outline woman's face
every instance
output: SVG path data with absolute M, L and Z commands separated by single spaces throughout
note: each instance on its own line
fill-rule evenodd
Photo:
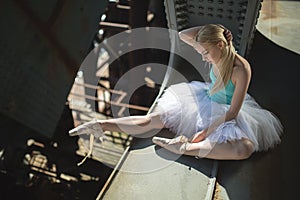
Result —
M 205 61 L 209 63 L 214 64 L 216 65 L 220 60 L 222 52 L 221 51 L 221 45 L 218 44 L 216 45 L 201 44 L 197 43 L 197 44 L 193 46 L 196 51 L 200 54 L 201 54 L 203 61 Z

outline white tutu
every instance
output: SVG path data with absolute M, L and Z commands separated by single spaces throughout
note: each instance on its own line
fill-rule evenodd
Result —
M 208 127 L 210 123 L 221 116 L 224 116 L 225 112 L 229 109 L 230 105 L 217 103 L 211 100 L 208 94 L 209 84 L 197 81 L 195 81 L 188 83 L 183 83 L 172 85 L 164 91 L 164 93 L 157 103 L 156 111 L 160 113 L 161 119 L 166 128 L 179 135 L 183 135 L 190 137 L 199 131 Z M 241 109 L 237 117 L 233 120 L 222 123 L 218 128 L 209 135 L 206 139 L 213 143 L 222 143 L 231 140 L 235 140 L 243 138 L 247 138 L 253 142 L 256 151 L 266 150 L 281 142 L 280 137 L 282 130 L 282 125 L 276 116 L 268 110 L 261 108 L 257 102 L 248 94 L 247 94 Z

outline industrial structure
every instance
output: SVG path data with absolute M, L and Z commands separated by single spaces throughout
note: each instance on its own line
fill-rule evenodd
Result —
M 285 48 L 271 41 L 257 30 L 257 23 L 261 16 L 262 0 L 133 0 L 105 1 L 99 0 L 79 1 L 64 0 L 50 1 L 2 0 L 0 4 L 1 47 L 0 72 L 1 93 L 0 120 L 1 135 L 0 148 L 0 175 L 1 179 L 0 199 L 117 199 L 250 199 L 293 199 L 297 194 L 298 169 L 295 163 L 299 146 L 297 142 L 299 138 L 297 123 L 298 102 L 295 96 L 297 75 L 295 67 L 299 61 L 299 52 Z M 80 166 L 76 165 L 87 153 L 89 146 L 89 137 L 69 137 L 68 130 L 88 120 L 151 113 L 155 108 L 157 99 L 169 85 L 184 81 L 205 80 L 206 68 L 195 69 L 193 63 L 204 67 L 204 63 L 192 48 L 180 42 L 177 34 L 179 30 L 207 23 L 221 23 L 232 31 L 234 44 L 238 52 L 249 60 L 253 69 L 253 80 L 248 91 L 263 105 L 276 113 L 282 121 L 285 133 L 281 144 L 268 152 L 255 153 L 250 159 L 243 161 L 220 161 L 183 156 L 177 157 L 156 147 L 151 141 L 150 137 L 134 138 L 125 133 L 107 132 L 105 143 L 95 143 L 92 155 Z M 135 44 L 134 30 L 139 30 L 144 33 L 143 44 L 146 48 L 133 48 Z M 126 76 L 128 72 L 140 66 L 146 70 L 138 72 L 139 76 Z M 155 48 L 154 38 L 164 44 L 164 48 Z M 166 135 L 172 134 L 167 130 L 162 130 L 157 134 Z M 150 32 L 153 30 L 166 35 L 160 37 Z M 139 88 L 135 88 L 134 82 L 142 82 Z M 123 88 L 117 88 L 121 81 Z

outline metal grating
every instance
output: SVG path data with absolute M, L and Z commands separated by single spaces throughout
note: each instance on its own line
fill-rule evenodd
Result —
M 261 0 L 234 0 L 177 0 L 165 0 L 165 6 L 167 15 L 168 25 L 169 28 L 180 31 L 180 30 L 191 27 L 211 23 L 217 23 L 222 24 L 226 27 L 230 29 L 234 37 L 233 42 L 237 50 L 241 55 L 246 56 L 250 48 L 253 37 L 255 31 L 255 27 L 261 6 Z

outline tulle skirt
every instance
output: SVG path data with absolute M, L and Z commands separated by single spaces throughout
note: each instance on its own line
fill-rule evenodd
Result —
M 157 105 L 155 111 L 160 113 L 161 119 L 166 128 L 179 135 L 184 135 L 190 138 L 199 131 L 208 127 L 214 120 L 223 116 L 230 106 L 226 104 L 220 104 L 211 100 L 208 94 L 209 85 L 207 83 L 196 81 L 188 83 L 182 83 L 173 85 L 164 91 L 162 97 L 158 99 Z M 280 142 L 280 138 L 282 131 L 282 126 L 278 118 L 271 112 L 260 107 L 258 103 L 247 93 L 240 111 L 236 118 L 230 121 L 225 121 L 214 130 L 206 139 L 213 143 L 221 143 L 233 140 L 238 140 L 244 138 L 248 138 L 254 145 L 256 151 L 263 151 L 273 147 Z

